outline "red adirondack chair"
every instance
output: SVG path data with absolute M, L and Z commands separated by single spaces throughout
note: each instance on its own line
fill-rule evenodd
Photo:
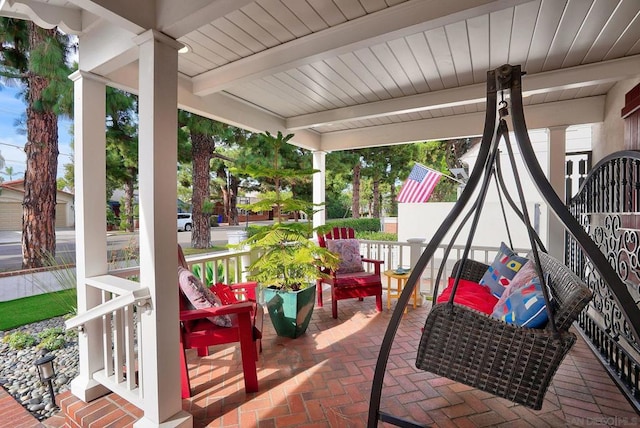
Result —
M 189 309 L 189 303 L 183 292 L 179 290 L 180 298 L 180 318 L 181 372 L 182 398 L 188 398 L 192 395 L 186 358 L 186 350 L 196 348 L 199 356 L 209 355 L 209 346 L 240 342 L 240 347 L 244 376 L 245 392 L 258 392 L 258 385 L 256 361 L 261 350 L 261 343 L 263 319 L 263 307 L 256 302 L 256 293 L 257 283 L 251 282 L 231 285 L 216 284 L 218 295 L 223 301 L 223 306 L 197 310 Z M 228 314 L 232 322 L 231 327 L 222 327 L 215 324 L 206 318 Z M 182 267 L 188 268 L 183 253 L 179 247 L 179 261 Z M 244 300 L 236 300 L 239 295 L 243 296 Z M 231 300 L 232 303 L 225 304 L 225 300 Z M 226 299 L 221 296 L 226 294 Z
M 331 285 L 331 292 L 332 314 L 333 318 L 337 318 L 337 301 L 342 299 L 357 298 L 363 301 L 363 297 L 372 296 L 376 296 L 376 311 L 382 312 L 382 293 L 381 270 L 382 260 L 378 260 L 362 258 L 362 262 L 367 263 L 372 263 L 374 266 L 374 272 L 357 272 L 343 273 L 327 269 L 323 271 L 331 276 L 328 278 L 321 278 L 317 280 L 317 286 L 318 306 L 323 307 L 322 286 L 323 282 Z M 329 233 L 317 235 L 320 247 L 327 247 L 327 241 L 334 239 L 355 239 L 355 233 L 353 229 L 344 227 L 340 228 L 337 227 L 332 229 Z

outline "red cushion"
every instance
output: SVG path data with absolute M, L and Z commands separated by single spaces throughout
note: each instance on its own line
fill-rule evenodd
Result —
M 493 311 L 493 309 L 499 299 L 492 295 L 488 288 L 472 281 L 460 279 L 454 298 L 454 303 L 460 304 L 490 315 Z M 437 303 L 443 303 L 448 301 L 453 287 L 454 279 L 450 277 L 448 283 L 447 287 L 437 299 Z
M 335 286 L 361 286 L 381 284 L 381 276 L 366 272 L 354 272 L 352 273 L 348 273 L 342 274 L 338 273 L 336 276 Z

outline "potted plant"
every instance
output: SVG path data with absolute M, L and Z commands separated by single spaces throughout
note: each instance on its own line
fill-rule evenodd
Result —
M 249 165 L 242 172 L 254 178 L 270 181 L 273 185 L 274 190 L 265 194 L 261 201 L 241 207 L 251 211 L 263 211 L 274 210 L 274 221 L 272 225 L 262 227 L 238 245 L 250 248 L 253 254 L 258 255 L 248 267 L 249 279 L 256 281 L 260 284 L 269 314 L 278 335 L 295 338 L 305 332 L 311 317 L 315 303 L 316 281 L 322 274 L 319 267 L 337 267 L 339 260 L 336 255 L 311 240 L 314 231 L 311 223 L 314 207 L 312 202 L 294 198 L 283 188 L 292 182 L 310 178 L 316 171 L 312 169 L 296 169 L 283 167 L 280 150 L 293 137 L 292 133 L 284 137 L 280 131 L 276 136 L 266 132 L 259 136 L 261 144 L 270 146 L 274 152 L 270 165 Z M 292 212 L 305 212 L 308 220 L 297 222 L 285 221 L 284 214 Z

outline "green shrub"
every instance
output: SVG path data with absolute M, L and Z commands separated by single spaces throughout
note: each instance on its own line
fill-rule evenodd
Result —
M 16 350 L 23 349 L 33 346 L 36 342 L 36 338 L 32 335 L 28 333 L 20 331 L 18 331 L 4 336 L 3 341 L 4 343 L 8 343 L 11 348 Z
M 364 231 L 356 234 L 356 237 L 361 240 L 384 241 L 397 241 L 397 234 L 384 232 L 374 232 Z
M 37 347 L 41 349 L 53 350 L 60 349 L 65 345 L 67 338 L 65 332 L 62 328 L 50 328 L 45 330 L 38 335 L 40 341 Z
M 356 233 L 356 237 L 360 237 L 358 232 L 379 232 L 381 228 L 380 218 L 360 218 L 356 219 L 352 218 L 346 219 L 335 219 L 327 221 L 326 225 L 332 227 L 346 227 L 353 228 Z

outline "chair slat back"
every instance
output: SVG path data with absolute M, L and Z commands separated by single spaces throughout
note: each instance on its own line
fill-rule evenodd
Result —
M 332 239 L 355 239 L 355 232 L 353 228 L 343 227 L 334 227 L 331 231 L 323 235 L 318 236 L 319 245 L 322 247 L 326 247 L 326 241 Z

